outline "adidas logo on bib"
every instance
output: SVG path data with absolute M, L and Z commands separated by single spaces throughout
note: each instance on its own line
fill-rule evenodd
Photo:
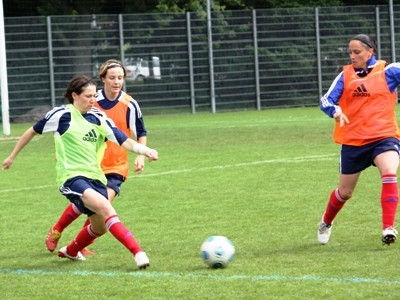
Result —
M 84 141 L 92 142 L 96 142 L 97 140 L 97 135 L 94 129 L 93 129 L 87 133 L 83 138 Z
M 366 88 L 365 88 L 364 84 L 362 84 L 356 89 L 355 89 L 352 95 L 352 97 L 370 97 L 370 93 L 368 93 Z

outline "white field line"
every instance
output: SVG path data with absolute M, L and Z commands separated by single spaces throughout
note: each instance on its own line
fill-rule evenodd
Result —
M 333 160 L 332 156 L 336 156 L 336 154 L 331 154 L 327 155 L 315 156 L 302 157 L 287 159 L 286 158 L 282 159 L 278 159 L 258 161 L 253 162 L 241 163 L 230 165 L 221 165 L 212 167 L 208 167 L 193 169 L 174 170 L 170 171 L 151 174 L 141 175 L 139 176 L 145 176 L 147 177 L 164 175 L 182 173 L 196 171 L 206 171 L 216 169 L 220 169 L 245 166 L 261 164 L 278 163 L 292 163 L 305 162 L 321 160 Z M 133 178 L 132 176 L 128 178 Z
M 332 160 L 338 154 L 326 154 L 324 155 L 306 156 L 302 157 L 290 158 L 275 159 L 258 161 L 244 163 L 240 163 L 229 165 L 221 165 L 210 167 L 198 168 L 177 170 L 173 170 L 169 171 L 150 174 L 142 174 L 138 176 L 130 176 L 129 178 L 137 179 L 141 177 L 163 176 L 165 175 L 185 173 L 189 172 L 202 171 L 239 167 L 253 165 L 261 164 L 280 163 L 297 163 L 315 161 Z M 42 185 L 44 186 L 27 187 L 15 189 L 8 189 L 0 190 L 0 194 L 3 193 L 16 192 L 25 190 L 40 189 L 44 188 L 55 187 L 55 185 Z M 8 171 L 2 171 L 5 172 L 10 172 Z
M 57 275 L 58 276 L 101 276 L 109 278 L 112 277 L 126 277 L 126 276 L 150 278 L 175 278 L 184 280 L 189 279 L 225 280 L 241 280 L 246 281 L 250 284 L 254 284 L 260 281 L 286 281 L 292 283 L 295 281 L 304 281 L 344 283 L 349 284 L 349 283 L 364 284 L 366 289 L 369 286 L 365 284 L 376 284 L 388 286 L 399 285 L 400 281 L 396 278 L 392 279 L 349 277 L 320 277 L 312 275 L 293 276 L 277 275 L 270 274 L 268 275 L 242 275 L 238 274 L 234 275 L 201 274 L 187 273 L 176 273 L 143 271 L 125 272 L 112 272 L 102 271 L 98 272 L 92 271 L 82 271 L 78 270 L 72 271 L 50 271 L 38 269 L 32 270 L 26 270 L 20 269 L 16 270 L 10 269 L 0 269 L 0 274 L 38 276 L 42 275 L 49 276 Z

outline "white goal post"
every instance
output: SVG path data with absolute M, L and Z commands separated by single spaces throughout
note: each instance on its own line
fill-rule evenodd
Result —
M 1 95 L 1 105 L 2 117 L 3 133 L 6 135 L 10 135 L 9 105 L 8 91 L 7 68 L 6 53 L 5 36 L 4 15 L 3 4 L 3 0 L 0 0 L 0 77 L 1 89 L 0 87 Z

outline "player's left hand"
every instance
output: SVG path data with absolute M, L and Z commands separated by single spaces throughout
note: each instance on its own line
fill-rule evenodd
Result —
M 138 155 L 135 160 L 134 165 L 134 172 L 141 174 L 144 170 L 145 165 L 144 160 L 145 156 L 141 155 Z

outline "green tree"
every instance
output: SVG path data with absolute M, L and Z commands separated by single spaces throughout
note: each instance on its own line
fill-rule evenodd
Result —
M 30 16 L 65 15 L 104 14 L 122 14 L 141 13 L 164 12 L 206 12 L 206 0 L 88 0 L 84 1 L 80 0 L 3 0 L 4 12 L 5 17 Z M 280 0 L 210 0 L 212 4 L 212 10 L 216 11 L 246 9 L 294 8 L 301 7 L 325 7 L 334 6 L 363 5 L 388 5 L 388 0 L 288 0 L 284 1 Z M 393 1 L 398 3 L 398 0 Z
M 4 0 L 3 3 L 5 17 L 24 16 L 36 16 L 40 15 L 44 16 L 51 15 L 67 15 L 102 14 L 117 14 L 140 13 L 150 12 L 154 11 L 158 2 L 157 0 L 85 0 L 87 1 L 75 0 L 66 1 L 64 0 Z

